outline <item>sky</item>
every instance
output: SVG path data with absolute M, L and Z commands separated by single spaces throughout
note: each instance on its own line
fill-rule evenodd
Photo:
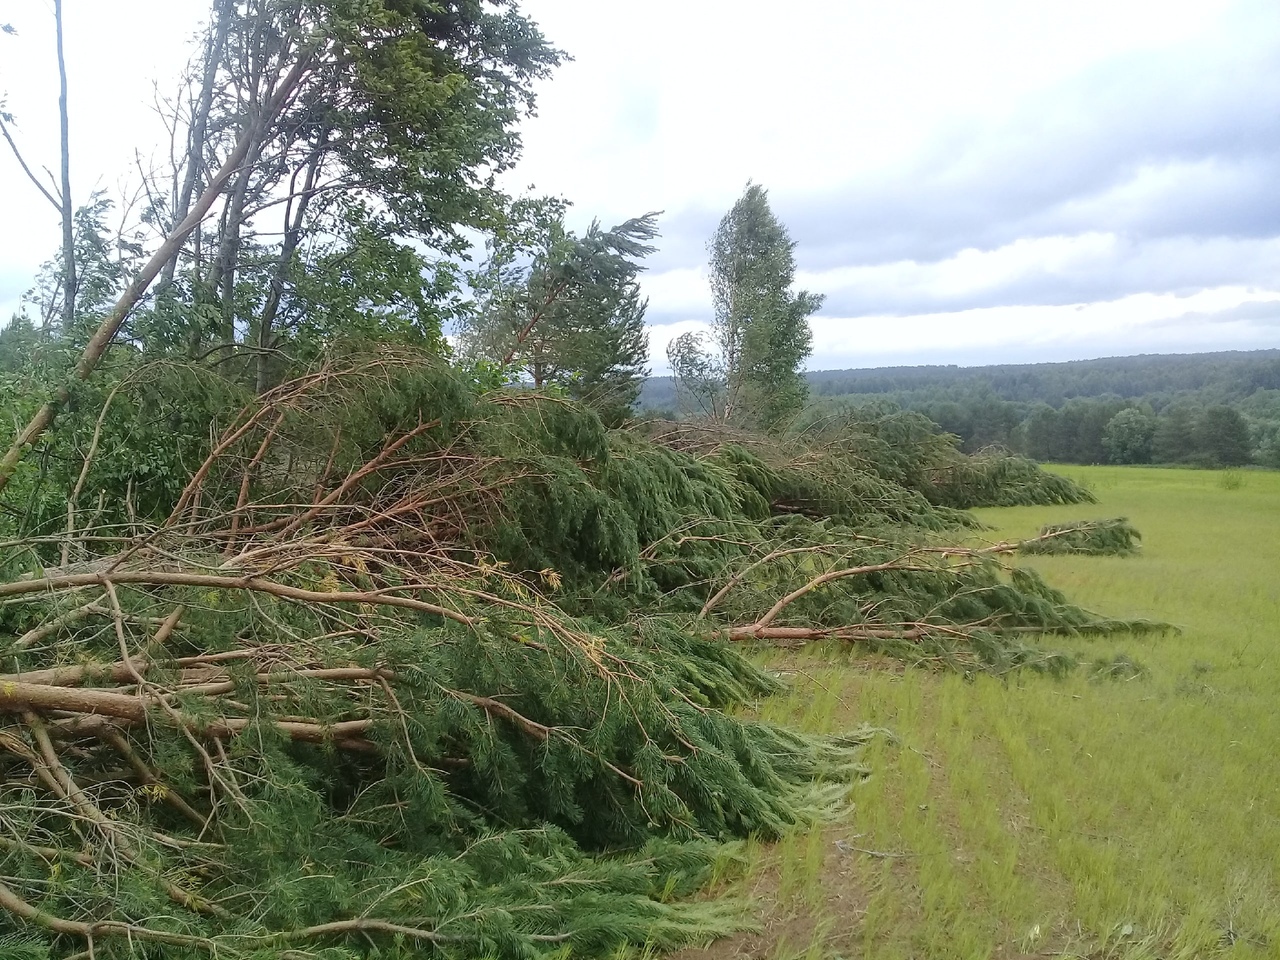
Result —
M 749 180 L 762 184 L 796 244 L 797 285 L 827 297 L 814 318 L 812 369 L 927 363 L 981 364 L 1280 346 L 1280 4 L 1272 0 L 893 0 L 796 0 L 784 5 L 746 0 L 652 0 L 640 5 L 594 0 L 526 0 L 520 5 L 573 60 L 539 88 L 539 114 L 524 124 L 525 155 L 507 187 L 565 196 L 579 228 L 597 217 L 608 224 L 660 209 L 662 236 L 645 275 L 653 370 L 665 373 L 665 345 L 674 335 L 707 324 L 711 311 L 705 243 Z M 64 0 L 70 77 L 77 200 L 94 188 L 126 191 L 136 154 L 154 152 L 164 133 L 149 104 L 178 70 L 205 4 L 196 0 Z M 0 37 L 0 84 L 35 160 L 55 165 L 56 93 L 49 0 L 0 0 L 0 19 L 19 27 L 19 38 Z M 7 317 L 38 265 L 58 247 L 58 218 L 7 156 L 0 156 L 0 223 L 0 267 L 0 317 Z

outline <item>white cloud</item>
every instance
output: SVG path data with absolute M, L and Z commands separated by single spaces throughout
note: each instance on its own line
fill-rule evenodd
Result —
M 1274 0 L 974 0 L 963 5 L 926 0 L 797 0 L 783 8 L 751 0 L 653 0 L 642 9 L 593 0 L 523 0 L 521 7 L 576 58 L 540 89 L 540 116 L 525 124 L 526 157 L 507 182 L 569 197 L 577 226 L 598 216 L 608 224 L 653 209 L 665 210 L 660 250 L 642 281 L 650 303 L 655 369 L 664 366 L 666 340 L 711 318 L 702 244 L 749 177 L 763 182 L 799 242 L 800 285 L 828 295 L 826 315 L 815 318 L 815 367 L 941 357 L 1020 359 L 1041 350 L 1056 359 L 1107 352 L 1274 345 L 1275 326 L 1224 312 L 1280 291 L 1280 202 L 1270 201 L 1280 164 L 1280 9 Z M 73 170 L 77 199 L 128 176 L 136 149 L 149 154 L 163 139 L 150 107 L 152 79 L 169 91 L 207 4 L 202 0 L 137 0 L 127 5 L 65 0 L 71 80 Z M 22 34 L 0 40 L 0 80 L 36 164 L 55 165 L 56 93 L 50 17 L 44 4 L 6 10 Z M 7 157 L 0 157 L 0 217 L 22 228 L 0 231 L 0 304 L 12 303 L 59 242 L 57 218 Z
M 821 271 L 799 271 L 796 279 L 798 284 L 807 289 L 841 295 L 845 298 L 862 298 L 879 303 L 896 296 L 908 300 L 930 299 L 943 300 L 1000 290 L 1032 275 L 1077 273 L 1109 262 L 1115 256 L 1118 240 L 1111 234 L 1087 233 L 1071 237 L 1055 236 L 1021 239 L 994 250 L 966 249 L 942 261 L 925 263 L 907 260 L 884 264 L 853 266 Z
M 187 40 L 195 34 L 209 6 L 200 0 L 130 0 L 127 4 L 85 0 L 65 0 L 64 5 L 65 50 L 68 70 L 72 195 L 77 205 L 86 202 L 93 191 L 104 190 L 116 197 L 134 192 L 138 184 L 135 165 L 140 154 L 144 165 L 160 147 L 166 135 L 154 108 L 156 93 L 172 95 L 177 76 L 190 56 Z M 17 36 L 0 36 L 0 96 L 7 99 L 6 109 L 14 115 L 17 136 L 29 164 L 39 176 L 58 167 L 58 87 L 51 3 L 6 4 L 2 16 L 18 30 Z M 0 304 L 10 304 L 30 285 L 39 264 L 55 256 L 60 240 L 59 215 L 28 181 L 4 145 L 0 151 Z M 1 306 L 0 322 L 6 322 L 12 310 Z
M 1020 3 L 1004 0 L 957 4 L 910 0 L 889 4 L 873 0 L 800 0 L 786 6 L 724 1 L 652 0 L 639 16 L 633 8 L 587 0 L 530 0 L 526 8 L 576 59 L 543 88 L 539 118 L 526 125 L 527 155 L 516 179 L 573 197 L 585 210 L 627 215 L 626 203 L 642 209 L 726 208 L 749 177 L 782 192 L 817 195 L 907 162 L 942 129 L 979 125 L 1007 116 L 1031 96 L 1098 63 L 1201 38 L 1230 5 L 1222 0 L 1157 3 L 1152 0 L 1078 0 L 1068 3 Z
M 1216 287 L 1185 296 L 1142 293 L 1106 301 L 1058 305 L 1018 305 L 900 315 L 818 316 L 811 319 L 816 357 L 810 369 L 847 368 L 922 363 L 973 365 L 982 363 L 1052 361 L 1153 352 L 1156 343 L 1164 353 L 1273 347 L 1280 329 L 1280 287 L 1270 292 L 1241 287 Z M 653 373 L 669 374 L 664 352 L 671 339 L 689 330 L 707 330 L 707 324 L 692 320 L 649 328 Z
M 657 272 L 649 272 L 641 275 L 642 290 L 651 302 L 651 312 L 671 316 L 687 315 L 692 317 L 709 318 L 712 312 L 712 302 L 708 275 L 704 268 L 680 268 Z
M 1168 352 L 1222 349 L 1247 349 L 1264 347 L 1276 331 L 1265 310 L 1239 310 L 1243 306 L 1273 307 L 1280 314 L 1280 290 L 1262 292 L 1234 286 L 1201 290 L 1189 296 L 1141 293 L 1113 300 L 1077 304 L 1004 306 L 903 316 L 815 317 L 812 322 L 816 354 L 824 358 L 823 367 L 876 366 L 915 362 L 974 364 L 988 357 L 992 363 L 1022 359 L 1057 360 L 1153 351 L 1151 343 L 1163 344 Z

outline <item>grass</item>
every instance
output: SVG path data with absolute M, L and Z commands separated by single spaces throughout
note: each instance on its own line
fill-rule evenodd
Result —
M 865 722 L 892 729 L 898 739 L 875 742 L 867 759 L 877 774 L 854 793 L 854 812 L 839 824 L 798 834 L 771 848 L 750 847 L 750 869 L 732 888 L 750 897 L 763 929 L 685 956 L 788 958 L 973 958 L 1038 956 L 1105 958 L 1280 958 L 1280 583 L 1280 473 L 1062 467 L 1098 493 L 1097 506 L 979 510 L 993 540 L 1030 535 L 1047 522 L 1127 515 L 1144 534 L 1144 550 L 1137 558 L 1039 557 L 1027 560 L 1077 601 L 1106 614 L 1167 619 L 1183 628 L 1179 635 L 1050 641 L 1090 662 L 1132 658 L 1144 672 L 1080 670 L 1064 681 L 1025 673 L 1000 680 L 908 670 L 833 647 L 770 655 L 771 666 L 792 676 L 792 693 L 764 704 L 764 715 L 815 730 L 837 730 Z

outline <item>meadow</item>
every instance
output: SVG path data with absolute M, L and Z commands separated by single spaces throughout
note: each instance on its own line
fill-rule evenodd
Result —
M 1230 958 L 1280 957 L 1280 538 L 1280 473 L 1064 466 L 1053 469 L 1090 485 L 1100 504 L 979 510 L 991 540 L 1029 536 L 1047 522 L 1125 515 L 1144 533 L 1138 557 L 1041 557 L 1024 559 L 1074 599 L 1104 614 L 1168 620 L 1179 632 L 1099 639 L 1049 638 L 1044 643 L 1076 654 L 1084 665 L 1063 680 L 1027 672 L 1001 678 L 909 668 L 836 646 L 772 653 L 766 663 L 791 681 L 790 693 L 762 704 L 762 715 L 817 731 L 837 731 L 866 722 L 893 732 L 876 740 L 866 756 L 874 775 L 855 790 L 848 815 L 826 827 L 798 832 L 777 845 L 748 847 L 742 867 L 717 893 L 747 897 L 759 928 L 682 957 L 723 958 L 929 957 Z

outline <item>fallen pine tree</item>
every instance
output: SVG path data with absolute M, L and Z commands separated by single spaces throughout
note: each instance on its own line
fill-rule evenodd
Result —
M 630 943 L 662 948 L 727 932 L 737 921 L 731 907 L 677 899 L 699 887 L 725 839 L 771 836 L 837 809 L 864 771 L 857 757 L 868 732 L 821 739 L 741 718 L 732 711 L 778 686 L 742 656 L 741 643 L 832 639 L 964 669 L 1069 668 L 1069 659 L 1036 646 L 1040 634 L 1153 628 L 1094 616 L 1002 557 L 1022 545 L 954 546 L 973 525 L 956 503 L 934 504 L 919 487 L 950 454 L 931 440 L 922 466 L 867 427 L 828 443 L 815 436 L 779 445 L 689 428 L 606 432 L 591 412 L 553 397 L 478 389 L 449 367 L 390 354 L 331 364 L 254 399 L 218 385 L 211 433 L 176 439 L 186 469 L 141 485 L 129 470 L 128 433 L 174 385 L 170 378 L 126 372 L 47 439 L 44 473 L 18 476 L 0 583 L 0 861 L 0 940 L 11 957 L 348 957 L 602 955 Z
M 1017 548 L 1023 553 L 1034 554 L 1130 555 L 1139 552 L 1141 535 L 1124 517 L 1101 521 L 1085 521 L 1049 525 L 1043 528 L 1038 536 L 1020 543 Z

